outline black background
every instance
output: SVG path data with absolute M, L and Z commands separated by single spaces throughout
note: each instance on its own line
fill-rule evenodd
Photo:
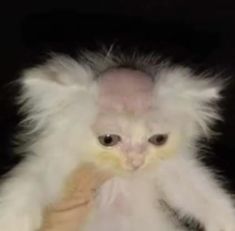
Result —
M 1 72 L 0 81 L 1 90 L 0 95 L 0 172 L 2 173 L 8 170 L 10 166 L 17 161 L 13 154 L 11 142 L 12 136 L 16 130 L 16 125 L 20 118 L 16 114 L 16 109 L 11 102 L 18 91 L 13 86 L 8 84 L 19 77 L 20 71 L 26 67 L 43 60 L 44 54 L 50 51 L 65 52 L 75 56 L 80 48 L 96 49 L 104 45 L 108 46 L 113 44 L 123 50 L 132 50 L 136 45 L 141 52 L 154 51 L 171 58 L 173 62 L 183 63 L 200 70 L 208 69 L 212 72 L 221 73 L 225 77 L 230 76 L 230 83 L 224 94 L 225 98 L 220 104 L 225 121 L 217 126 L 217 131 L 221 132 L 221 136 L 211 142 L 213 154 L 209 154 L 206 163 L 219 170 L 229 183 L 230 189 L 235 190 L 235 146 L 234 135 L 235 121 L 234 102 L 235 80 L 235 3 L 227 0 L 223 1 L 157 0 L 93 1 L 89 0 L 83 1 L 79 0 L 75 2 L 63 1 L 33 1 L 29 2 L 23 1 L 9 1 L 1 3 L 0 12 L 0 68 Z

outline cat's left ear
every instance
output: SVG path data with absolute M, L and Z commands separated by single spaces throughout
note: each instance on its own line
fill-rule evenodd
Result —
M 161 71 L 159 75 L 156 82 L 155 92 L 155 96 L 157 103 L 161 109 L 169 112 L 173 118 L 175 113 L 178 122 L 186 125 L 188 123 L 194 126 L 191 126 L 196 134 L 208 137 L 212 134 L 211 127 L 215 121 L 221 119 L 218 110 L 217 103 L 221 98 L 221 92 L 224 87 L 226 81 L 222 79 L 215 77 L 208 77 L 208 75 L 195 75 L 190 69 L 182 67 L 175 67 L 167 69 Z

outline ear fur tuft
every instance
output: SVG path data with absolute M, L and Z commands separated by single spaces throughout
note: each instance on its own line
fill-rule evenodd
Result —
M 196 131 L 192 132 L 200 136 L 204 136 L 208 138 L 213 134 L 211 128 L 215 121 L 221 119 L 217 109 L 216 104 L 221 97 L 221 91 L 224 86 L 224 81 L 217 78 L 209 78 L 208 75 L 202 75 L 198 76 L 194 75 L 190 69 L 182 67 L 171 67 L 169 68 L 163 68 L 156 77 L 155 94 L 156 102 L 156 106 L 161 108 L 162 110 L 181 121 L 177 121 L 186 125 L 187 120 L 191 124 L 190 128 Z
M 69 57 L 60 55 L 55 55 L 44 64 L 43 64 L 24 71 L 22 77 L 19 81 L 22 91 L 17 103 L 21 105 L 20 112 L 26 115 L 26 118 L 23 122 L 23 124 L 31 124 L 31 122 L 37 131 L 47 122 L 51 115 L 60 114 L 62 110 L 72 104 L 80 108 L 81 114 L 85 113 L 85 109 L 90 103 L 93 100 L 95 92 L 95 87 L 93 79 L 93 71 L 84 65 L 82 65 L 75 60 Z

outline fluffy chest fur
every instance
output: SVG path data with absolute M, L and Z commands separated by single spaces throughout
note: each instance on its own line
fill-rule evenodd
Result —
M 116 177 L 106 182 L 101 188 L 96 199 L 95 207 L 84 229 L 86 231 L 129 231 L 142 231 L 147 228 L 150 231 L 181 231 L 186 230 L 176 220 L 163 205 L 161 192 L 154 183 L 154 179 L 143 177 L 145 178 L 139 178 L 132 177 L 126 178 Z

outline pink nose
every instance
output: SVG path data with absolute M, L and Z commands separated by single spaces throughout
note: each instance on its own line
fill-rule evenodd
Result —
M 126 144 L 122 146 L 122 150 L 124 155 L 125 155 L 127 162 L 126 162 L 129 167 L 134 170 L 138 169 L 139 168 L 143 165 L 145 161 L 146 151 L 146 145 L 141 143 L 137 144 L 126 143 Z
M 134 169 L 139 169 L 144 163 L 144 161 L 139 159 L 133 159 L 131 163 L 131 165 L 133 168 Z
M 144 156 L 140 155 L 132 155 L 134 156 L 129 156 L 128 160 L 127 158 L 127 163 L 131 168 L 135 170 L 140 168 L 144 163 Z

